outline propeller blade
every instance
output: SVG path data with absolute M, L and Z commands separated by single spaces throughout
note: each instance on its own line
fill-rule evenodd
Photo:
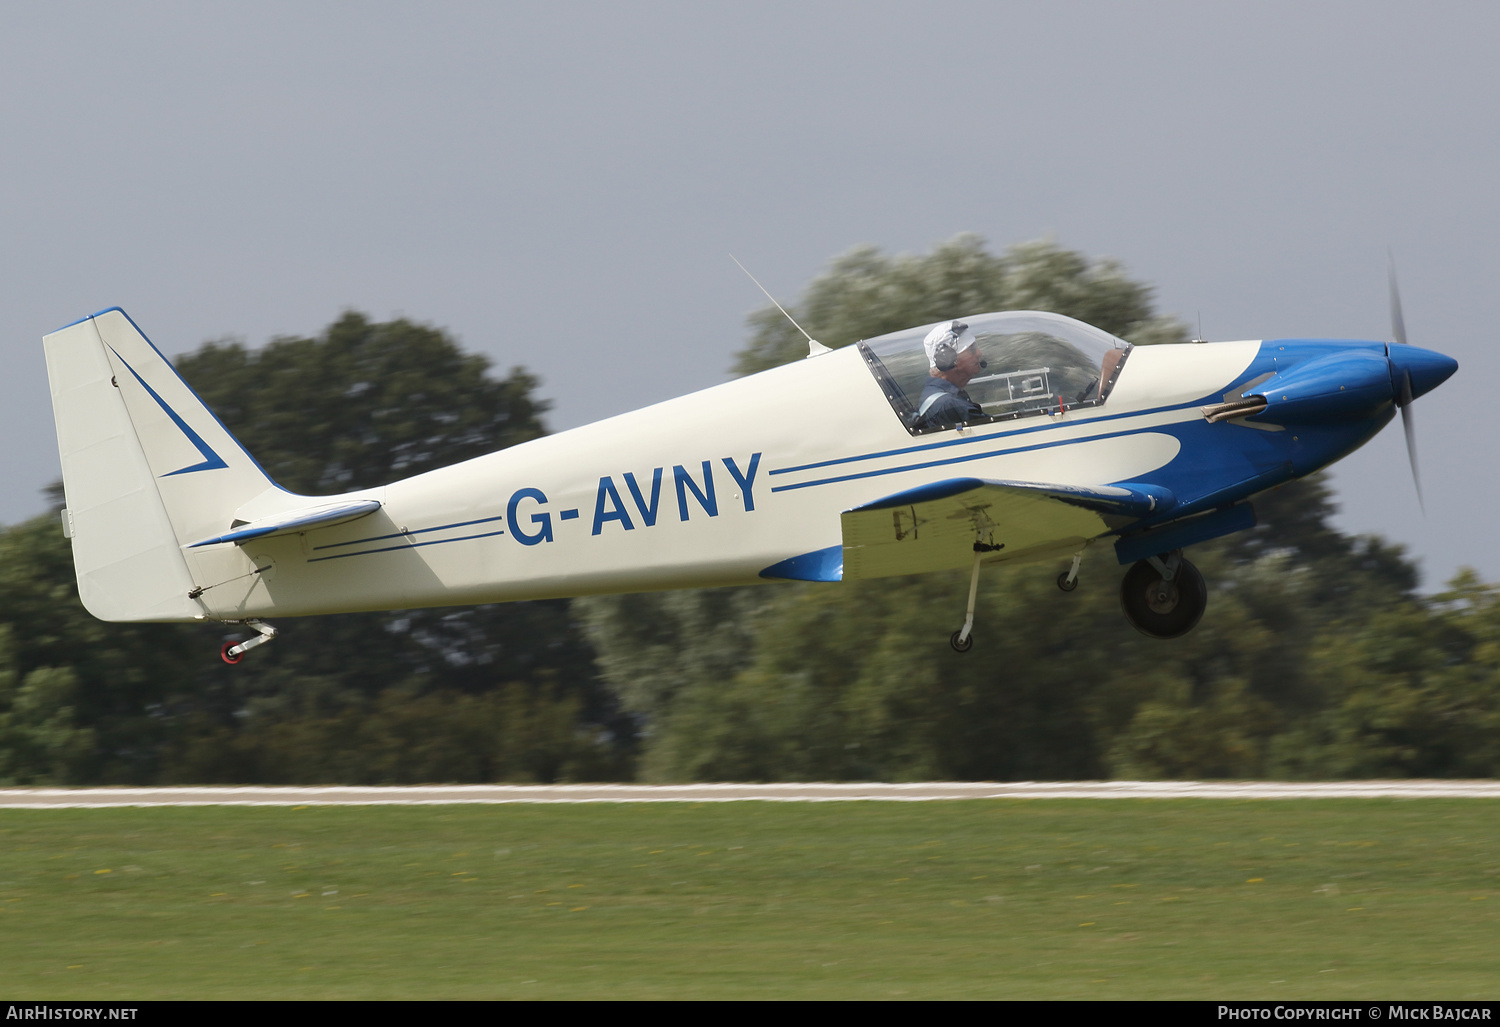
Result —
M 1391 256 L 1388 271 L 1390 310 L 1393 337 L 1398 344 L 1407 345 L 1407 339 L 1397 281 L 1396 273 L 1393 256 Z
M 1412 406 L 1413 395 L 1410 372 L 1403 373 L 1401 394 L 1398 404 L 1400 409 L 1410 465 L 1420 507 L 1425 516 L 1425 506 L 1420 483 Z
M 1414 399 L 1411 373 L 1406 369 L 1402 374 L 1399 396 L 1395 400 L 1401 412 L 1404 434 L 1414 483 L 1420 507 L 1425 515 L 1425 506 L 1420 483 L 1415 436 L 1415 428 L 1411 405 Z M 1393 254 L 1388 251 L 1388 274 L 1390 309 L 1393 338 L 1398 345 L 1408 345 Z

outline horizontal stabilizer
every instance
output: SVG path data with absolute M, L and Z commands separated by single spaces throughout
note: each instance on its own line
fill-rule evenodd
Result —
M 292 533 L 339 524 L 369 515 L 381 507 L 381 502 L 370 499 L 305 507 L 237 525 L 230 532 L 189 544 L 186 549 L 224 543 L 241 543 L 253 539 Z
M 1081 547 L 1089 540 L 1177 504 L 1172 492 L 1159 486 L 1130 483 L 1094 486 L 1080 486 L 956 477 L 898 493 L 842 513 L 844 579 L 914 573 L 970 565 L 977 551 L 996 561 L 1038 557 Z

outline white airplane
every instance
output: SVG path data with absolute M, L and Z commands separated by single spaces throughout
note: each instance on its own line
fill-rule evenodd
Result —
M 1251 496 L 1327 465 L 1365 443 L 1402 409 L 1411 445 L 1409 404 L 1455 372 L 1455 360 L 1405 343 L 1394 291 L 1395 346 L 1383 342 L 1291 339 L 1136 347 L 1082 322 L 1047 312 L 992 313 L 912 328 L 832 352 L 811 341 L 808 359 L 380 487 L 326 497 L 299 496 L 277 486 L 119 307 L 92 314 L 44 338 L 79 595 L 89 612 L 102 620 L 245 623 L 258 634 L 221 650 L 228 663 L 276 635 L 267 618 L 793 580 L 826 582 L 970 567 L 967 617 L 949 641 L 959 651 L 970 649 L 978 575 L 987 563 L 1072 559 L 1057 585 L 1073 590 L 1085 549 L 1108 543 L 1127 572 L 1120 597 L 1126 618 L 1147 635 L 1171 639 L 1193 628 L 1206 606 L 1206 585 L 1182 549 L 1254 525 Z

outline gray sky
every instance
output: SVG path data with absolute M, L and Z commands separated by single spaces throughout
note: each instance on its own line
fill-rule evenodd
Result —
M 782 3 L 732 4 L 28 3 L 0 0 L 0 342 L 10 372 L 0 377 L 0 523 L 42 511 L 39 489 L 59 475 L 40 336 L 99 307 L 121 304 L 166 353 L 184 353 L 210 338 L 314 334 L 346 308 L 439 324 L 504 368 L 519 362 L 539 373 L 559 429 L 720 382 L 746 334 L 743 317 L 764 301 L 725 254 L 733 250 L 785 302 L 834 255 L 860 243 L 918 252 L 961 231 L 981 232 L 995 248 L 1045 235 L 1095 256 L 1115 256 L 1156 289 L 1161 309 L 1201 321 L 1209 339 L 1315 336 L 1387 338 L 1386 249 L 1397 255 L 1410 340 L 1457 357 L 1460 374 L 1416 406 L 1427 513 L 1419 513 L 1398 425 L 1337 466 L 1341 528 L 1382 533 L 1420 556 L 1429 589 L 1466 564 L 1500 579 L 1500 545 L 1487 527 L 1500 497 L 1496 460 L 1500 238 L 1500 7 L 1492 3 Z

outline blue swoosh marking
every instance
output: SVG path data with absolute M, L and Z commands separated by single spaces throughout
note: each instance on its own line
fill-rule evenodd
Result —
M 118 306 L 112 306 L 96 312 L 69 324 L 65 328 L 87 321 L 91 321 L 107 313 L 118 312 L 132 327 L 140 337 L 164 362 L 177 376 L 181 383 L 200 404 L 209 417 L 213 418 L 229 439 L 233 443 L 240 449 L 242 454 L 259 473 L 265 478 L 269 485 L 288 495 L 296 495 L 275 482 L 250 452 L 243 445 L 218 416 L 203 400 L 187 381 L 176 370 L 172 363 L 141 329 L 125 310 Z M 109 345 L 103 342 L 102 333 L 98 335 L 101 345 Z M 96 334 L 98 329 L 96 324 Z M 173 413 L 169 410 L 169 414 Z
M 164 477 L 206 470 L 228 468 L 223 460 L 158 394 L 113 347 L 109 347 L 153 399 L 193 444 L 204 458 L 202 462 L 160 475 Z
M 841 581 L 843 572 L 843 548 L 841 544 L 793 557 L 766 568 L 758 574 L 763 578 L 828 582 Z

